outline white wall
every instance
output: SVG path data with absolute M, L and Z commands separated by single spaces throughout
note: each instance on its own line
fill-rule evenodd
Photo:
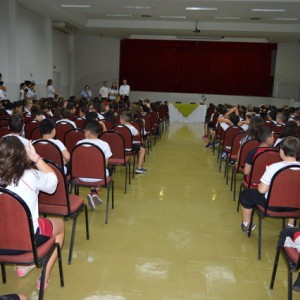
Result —
M 61 73 L 60 74 L 60 87 L 54 87 L 56 91 L 58 94 L 63 96 L 64 97 L 68 97 L 68 84 L 69 86 L 68 77 L 68 54 L 69 46 L 68 42 L 69 36 L 64 33 L 57 30 L 53 29 L 53 71 Z
M 19 85 L 26 80 L 35 81 L 37 88 L 37 93 L 38 97 L 44 97 L 46 84 L 47 80 L 52 77 L 53 65 L 53 61 L 55 61 L 62 73 L 62 78 L 63 92 L 67 91 L 68 79 L 68 51 L 66 47 L 68 39 L 67 35 L 53 33 L 51 20 L 47 19 L 32 12 L 20 6 L 16 0 L 1 0 L 0 21 L 1 34 L 0 53 L 0 71 L 3 75 L 3 79 L 8 87 L 8 98 L 14 101 L 18 99 L 19 95 Z M 68 96 L 67 92 L 64 96 Z M 54 40 L 52 38 L 53 34 Z
M 76 35 L 75 38 L 75 93 L 77 96 L 86 84 L 90 85 L 94 96 L 98 96 L 98 93 L 103 81 L 107 80 L 111 83 L 113 80 L 118 82 L 119 74 L 120 39 L 106 39 L 98 37 L 92 37 L 88 36 Z
M 278 45 L 276 64 L 274 83 L 274 95 L 284 96 L 288 96 L 295 99 L 297 101 L 296 105 L 300 106 L 300 43 L 283 43 Z

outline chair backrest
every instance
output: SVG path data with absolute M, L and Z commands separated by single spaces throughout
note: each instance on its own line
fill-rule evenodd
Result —
M 123 137 L 125 144 L 125 149 L 132 149 L 132 141 L 133 141 L 131 132 L 129 128 L 123 125 L 119 124 L 119 125 L 114 126 L 112 130 L 117 132 Z
M 75 147 L 78 141 L 84 139 L 85 137 L 84 130 L 72 128 L 65 133 L 64 140 L 64 144 L 70 153 L 72 152 L 72 151 Z
M 151 130 L 151 119 L 149 115 L 143 115 L 142 118 L 143 119 L 145 123 L 144 123 L 145 130 L 148 134 Z
M 75 123 L 77 127 L 77 128 L 82 129 L 83 129 L 84 125 L 86 121 L 86 120 L 81 118 L 77 118 L 73 120 Z
M 37 127 L 33 129 L 29 138 L 29 140 L 35 140 L 40 139 L 42 138 L 42 134 L 40 132 L 39 128 Z
M 45 159 L 44 160 L 54 171 L 56 175 L 58 180 L 58 184 L 56 189 L 54 193 L 52 194 L 48 194 L 41 191 L 39 192 L 38 199 L 39 205 L 44 204 L 56 206 L 67 206 L 69 214 L 70 214 L 70 205 L 68 196 L 68 192 L 66 182 L 66 178 L 63 171 L 62 170 L 57 164 L 52 161 Z
M 119 133 L 115 131 L 109 131 L 111 130 L 104 132 L 103 132 L 100 137 L 100 139 L 108 143 L 110 147 L 112 154 L 111 158 L 119 159 L 123 159 L 125 163 L 125 143 L 123 138 L 120 133 Z
M 245 137 L 246 133 L 244 132 L 239 132 L 235 134 L 232 140 L 231 146 L 230 157 L 237 155 L 240 148 L 240 141 Z
M 30 121 L 26 123 L 24 127 L 25 137 L 26 139 L 30 139 L 31 137 L 32 131 L 36 128 L 38 128 L 39 124 L 39 122 L 35 121 Z
M 268 195 L 267 200 L 267 205 L 274 207 L 289 208 L 300 209 L 300 166 L 296 164 L 290 164 L 276 172 L 271 181 Z
M 216 129 L 216 139 L 222 139 L 224 134 L 224 131 L 222 127 L 221 127 L 219 123 L 218 122 Z
M 4 188 L 0 187 L 0 201 L 1 205 L 0 214 L 0 250 L 17 251 L 21 251 L 30 252 L 34 251 L 34 232 L 32 220 L 31 213 L 26 203 L 16 194 Z
M 232 141 L 234 137 L 237 133 L 244 132 L 244 131 L 241 127 L 237 126 L 232 126 L 230 127 L 229 127 L 225 130 L 223 138 L 223 146 L 226 147 L 231 147 L 232 143 Z
M 240 170 L 240 168 L 244 168 L 245 162 L 248 154 L 250 150 L 251 150 L 259 146 L 259 142 L 255 139 L 254 139 L 246 141 L 241 147 L 240 154 L 240 155 L 238 163 L 237 170 Z
M 283 125 L 278 124 L 274 124 L 271 128 L 274 133 L 279 134 L 284 130 L 285 126 Z
M 274 124 L 272 121 L 266 120 L 264 122 L 264 126 L 267 127 L 272 128 Z
M 62 153 L 58 147 L 58 146 L 49 140 L 44 139 L 40 139 L 33 142 L 33 145 L 37 153 L 42 157 L 52 161 L 56 163 L 59 167 L 64 168 L 64 165 Z
M 56 124 L 56 139 L 61 140 L 59 141 L 64 142 L 64 137 L 66 132 L 69 130 L 74 128 L 70 123 L 64 122 L 63 121 Z
M 107 130 L 112 130 L 112 129 L 115 125 L 113 122 L 107 119 L 103 119 L 102 122 L 104 123 Z
M 158 112 L 154 111 L 153 110 L 150 114 L 150 115 L 152 118 L 152 126 L 158 126 L 160 123 Z
M 10 131 L 8 127 L 9 126 L 0 126 L 0 137 L 4 136 L 10 133 Z
M 132 136 L 132 140 L 133 142 L 137 142 L 141 145 L 142 145 L 142 141 L 143 143 L 142 138 L 143 134 L 142 129 L 139 123 L 135 121 L 130 121 L 130 124 L 136 128 L 139 133 L 140 134 L 136 136 Z
M 81 143 L 76 146 L 73 150 L 71 154 L 71 178 L 92 178 L 101 179 L 105 180 L 105 184 L 107 183 L 106 172 L 106 161 L 105 156 L 101 148 L 92 143 Z
M 0 126 L 8 126 L 8 119 L 0 119 Z
M 268 166 L 274 163 L 281 161 L 280 155 L 278 150 L 273 150 L 269 149 L 271 150 L 265 150 L 261 152 L 254 158 L 249 178 L 248 187 L 253 187 L 257 186 L 260 182 L 260 180 Z

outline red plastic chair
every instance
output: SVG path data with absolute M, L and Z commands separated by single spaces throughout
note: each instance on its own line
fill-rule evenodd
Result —
M 253 221 L 254 212 L 256 212 L 258 216 L 258 259 L 261 260 L 262 230 L 262 222 L 263 218 L 282 218 L 282 228 L 286 227 L 285 226 L 285 218 L 292 218 L 296 219 L 300 217 L 300 166 L 295 164 L 291 164 L 276 172 L 271 181 L 269 190 L 268 195 L 266 201 L 266 207 L 258 205 L 256 207 L 253 211 L 250 224 L 250 228 L 251 228 Z M 270 210 L 269 207 L 274 207 L 278 208 L 278 211 Z M 251 234 L 251 229 L 248 234 L 249 238 Z
M 26 123 L 24 127 L 25 137 L 27 139 L 31 139 L 31 136 L 32 132 L 34 129 L 39 127 L 39 122 L 35 121 L 30 121 Z
M 73 150 L 71 156 L 71 174 L 72 184 L 75 188 L 75 194 L 79 196 L 79 186 L 83 186 L 88 187 L 92 186 L 103 187 L 107 188 L 106 211 L 105 224 L 109 223 L 108 222 L 108 214 L 110 194 L 110 189 L 112 193 L 112 209 L 114 209 L 114 184 L 112 176 L 106 176 L 106 161 L 105 156 L 103 152 L 99 147 L 94 144 L 90 143 L 81 143 L 76 146 Z M 80 178 L 88 178 L 99 179 L 94 182 L 86 182 Z
M 39 193 L 39 213 L 46 215 L 50 215 L 63 216 L 64 218 L 69 217 L 73 219 L 69 252 L 68 264 L 71 264 L 72 260 L 72 256 L 75 237 L 75 233 L 78 215 L 84 210 L 85 212 L 86 234 L 86 239 L 89 240 L 89 233 L 88 212 L 87 207 L 82 197 L 75 195 L 69 194 L 67 189 L 66 178 L 63 171 L 58 165 L 51 161 L 45 159 L 45 161 L 54 171 L 57 177 L 58 181 L 58 185 L 56 190 L 53 194 L 49 194 L 42 192 Z
M 5 126 L 0 126 L 0 137 L 2 137 L 10 133 L 10 131 L 8 127 L 9 126 L 3 125 Z
M 60 281 L 61 288 L 64 284 L 61 250 L 59 243 L 55 243 L 55 237 L 53 237 L 38 247 L 36 247 L 35 234 L 33 226 L 31 213 L 26 203 L 16 194 L 10 191 L 0 187 L 0 200 L 1 204 L 0 215 L 0 250 L 11 251 L 17 251 L 21 254 L 0 254 L 0 261 L 2 272 L 2 279 L 3 283 L 6 283 L 6 274 L 5 265 L 15 265 L 13 264 L 28 265 L 35 264 L 37 268 L 42 268 L 41 275 L 41 287 L 39 293 L 39 299 L 43 299 L 44 295 L 45 278 L 46 268 L 49 260 L 55 250 L 57 250 Z
M 250 150 L 254 149 L 254 148 L 258 147 L 259 143 L 257 140 L 253 139 L 251 140 L 249 140 L 242 145 L 241 147 L 239 159 L 237 163 L 238 164 L 234 166 L 232 170 L 231 183 L 231 191 L 233 188 L 233 201 L 235 201 L 236 191 L 236 186 L 237 174 L 239 173 L 243 173 L 244 165 L 245 165 L 245 161 Z
M 240 186 L 240 190 L 238 202 L 237 207 L 237 211 L 239 211 L 240 199 L 240 195 L 242 191 L 243 190 L 247 188 L 250 189 L 257 189 L 258 186 L 260 182 L 260 180 L 268 166 L 274 163 L 281 161 L 280 155 L 278 150 L 274 150 L 270 149 L 269 150 L 265 150 L 258 154 L 257 155 L 254 160 L 252 166 L 249 178 L 249 180 L 244 179 Z
M 85 136 L 84 131 L 80 129 L 76 129 L 72 128 L 65 133 L 64 140 L 64 144 L 70 153 L 72 152 L 72 151 L 75 147 L 77 143 L 77 142 L 85 138 Z
M 73 120 L 75 123 L 78 129 L 83 129 L 84 125 L 86 121 L 86 120 L 81 118 L 77 118 Z
M 75 129 L 74 128 L 70 123 L 64 122 L 63 121 L 61 122 L 56 123 L 56 139 L 61 140 L 59 141 L 64 142 L 64 137 L 66 132 L 71 129 Z
M 296 248 L 288 247 L 283 247 L 287 236 L 293 239 L 295 232 L 300 231 L 300 228 L 284 228 L 280 233 L 275 257 L 274 262 L 273 269 L 270 286 L 270 289 L 273 289 L 275 280 L 278 263 L 280 254 L 281 254 L 287 267 L 288 271 L 288 276 L 287 280 L 288 286 L 288 295 L 287 299 L 292 300 L 292 292 L 293 276 L 293 272 L 300 270 L 300 255 Z
M 125 143 L 123 138 L 118 132 L 112 131 L 105 131 L 100 137 L 100 139 L 108 143 L 110 147 L 112 154 L 112 155 L 108 160 L 108 165 L 111 166 L 125 166 L 126 169 L 125 174 L 125 182 L 124 193 L 128 192 L 127 191 L 127 180 L 130 185 L 131 183 L 131 178 L 130 173 L 131 167 L 130 158 L 125 152 Z

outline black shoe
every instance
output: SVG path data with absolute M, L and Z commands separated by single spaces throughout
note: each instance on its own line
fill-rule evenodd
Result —
M 293 291 L 300 292 L 300 274 L 298 274 L 298 276 L 295 282 L 294 281 L 293 289 L 292 287 Z

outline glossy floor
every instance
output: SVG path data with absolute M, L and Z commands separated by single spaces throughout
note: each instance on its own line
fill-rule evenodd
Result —
M 224 182 L 223 173 L 218 172 L 216 157 L 212 155 L 211 150 L 204 147 L 205 141 L 201 140 L 203 129 L 201 124 L 172 123 L 146 160 L 145 167 L 149 170 L 148 174 L 136 176 L 128 190 L 128 194 L 123 194 L 123 170 L 118 170 L 115 174 L 115 210 L 110 209 L 109 224 L 104 225 L 104 207 L 97 207 L 95 211 L 89 209 L 90 229 L 91 240 L 86 241 L 83 219 L 83 215 L 79 217 L 72 265 L 66 264 L 70 237 L 71 222 L 66 222 L 66 235 L 63 256 L 65 287 L 60 289 L 57 265 L 53 270 L 49 284 L 44 299 L 125 300 L 143 299 L 148 300 L 239 299 L 287 299 L 286 269 L 282 260 L 280 262 L 274 290 L 269 290 L 269 285 L 278 234 L 282 222 L 265 220 L 263 224 L 263 252 L 261 261 L 257 261 L 257 229 L 249 240 L 240 230 L 241 214 L 236 212 L 236 204 L 232 200 L 232 194 Z M 37 299 L 36 280 L 40 270 L 33 270 L 24 278 L 18 279 L 13 271 L 13 267 L 8 267 L 8 281 L 6 285 L 0 284 L 1 293 L 16 292 L 23 293 L 30 299 Z M 300 294 L 294 293 L 295 299 L 300 299 Z M 85 191 L 81 189 L 81 193 L 85 198 Z M 102 191 L 103 199 L 107 191 Z

